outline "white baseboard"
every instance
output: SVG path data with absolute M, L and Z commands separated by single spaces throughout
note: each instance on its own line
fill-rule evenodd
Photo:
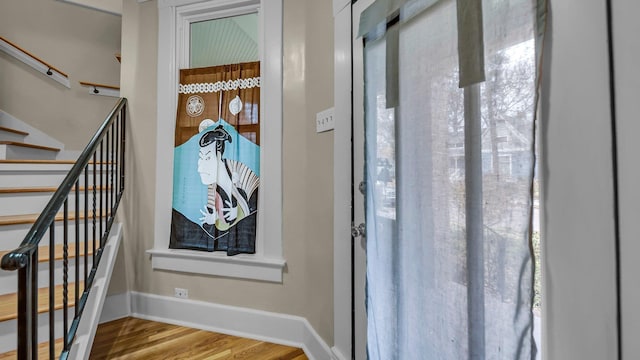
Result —
M 131 315 L 135 317 L 237 336 L 302 348 L 310 360 L 341 360 L 334 356 L 329 347 L 313 328 L 305 318 L 296 316 L 205 302 L 135 292 L 131 292 Z
M 131 297 L 129 292 L 119 294 L 106 296 L 108 297 L 105 300 L 102 313 L 99 320 L 100 324 L 123 318 L 131 315 Z

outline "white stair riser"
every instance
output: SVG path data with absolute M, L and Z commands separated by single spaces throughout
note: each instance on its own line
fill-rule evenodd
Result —
M 40 130 L 29 125 L 23 121 L 0 109 L 0 126 L 2 126 L 23 131 L 29 133 L 25 140 L 30 143 L 57 148 L 63 148 L 64 144 L 41 131 Z
M 33 214 L 40 213 L 48 203 L 54 193 L 48 192 L 34 193 L 22 193 L 0 194 L 0 216 L 12 215 Z M 75 198 L 76 200 L 75 191 L 72 191 L 68 199 L 68 212 L 77 212 Z M 80 191 L 79 202 L 79 209 L 84 211 L 85 199 L 85 195 L 84 191 Z M 87 198 L 88 202 L 88 209 L 93 209 L 93 204 L 94 200 L 92 191 L 89 191 Z M 100 208 L 100 198 L 101 192 L 96 192 L 96 207 Z M 106 191 L 102 195 L 103 204 L 106 204 L 107 198 Z M 111 199 L 111 192 L 109 191 L 108 197 Z
M 0 353 L 3 353 L 17 349 L 17 320 L 9 320 L 11 321 L 0 322 Z M 38 343 L 49 341 L 49 313 L 44 313 L 38 315 Z M 63 310 L 58 310 L 54 312 L 55 320 L 55 338 L 57 339 L 63 337 Z M 68 313 L 68 325 L 70 326 L 74 316 L 74 308 L 69 306 Z
M 17 292 L 17 271 L 8 271 L 0 269 L 0 295 Z M 49 286 L 49 263 L 38 263 L 38 287 L 40 288 Z M 56 261 L 54 275 L 54 283 L 57 285 L 63 283 L 63 262 L 61 260 Z M 68 278 L 68 283 L 75 282 L 75 278 L 76 258 L 69 259 Z M 80 262 L 78 266 L 80 270 L 80 278 L 82 282 L 84 278 L 84 257 L 77 258 Z M 92 256 L 87 257 L 88 263 L 88 271 L 91 272 L 92 260 Z M 73 289 L 69 288 L 70 292 Z
M 32 224 L 22 224 L 18 225 L 9 225 L 0 227 L 0 250 L 12 250 L 18 247 L 25 237 Z M 61 244 L 63 241 L 64 227 L 62 222 L 56 222 L 54 237 L 55 244 Z M 70 222 L 68 226 L 68 242 L 76 242 L 75 233 L 75 222 Z M 83 245 L 85 240 L 84 233 L 84 219 L 80 219 L 79 231 L 80 241 Z M 92 247 L 93 235 L 93 225 L 91 219 L 89 219 L 88 226 L 89 246 Z M 41 241 L 41 245 L 49 245 L 49 230 L 44 235 Z M 98 236 L 99 230 L 99 223 L 96 223 L 96 236 Z M 105 226 L 103 222 L 103 230 Z M 99 242 L 98 238 L 95 242 Z
M 4 144 L 0 144 L 0 160 L 55 160 L 58 152 L 54 151 L 26 147 L 14 145 Z
M 8 141 L 23 142 L 25 137 L 25 135 L 19 134 L 12 132 L 7 131 L 0 129 L 0 141 Z
M 58 187 L 66 176 L 68 172 L 62 171 L 32 171 L 28 172 L 18 171 L 4 171 L 0 170 L 0 187 L 8 188 L 23 187 Z M 101 183 L 105 187 L 113 182 L 109 173 L 106 169 L 103 173 L 96 171 L 96 184 L 100 187 Z M 93 186 L 93 171 L 89 171 L 89 184 Z M 85 178 L 82 174 L 79 179 L 81 186 L 84 186 Z M 114 173 L 114 183 L 115 181 L 115 175 Z

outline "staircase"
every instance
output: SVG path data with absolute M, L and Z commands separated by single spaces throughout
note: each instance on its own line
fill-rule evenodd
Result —
M 124 184 L 123 145 L 124 114 L 121 100 L 100 129 L 88 146 L 88 153 L 81 155 L 78 161 L 85 161 L 86 165 L 77 171 L 77 179 L 67 179 L 77 161 L 58 160 L 61 149 L 30 142 L 29 132 L 0 123 L 0 256 L 3 269 L 9 263 L 7 254 L 21 246 L 28 240 L 37 245 L 37 250 L 31 258 L 38 260 L 34 268 L 37 299 L 31 310 L 19 312 L 20 305 L 26 309 L 23 299 L 34 299 L 27 289 L 19 302 L 18 285 L 19 275 L 28 265 L 17 271 L 0 270 L 0 359 L 27 358 L 24 352 L 19 356 L 16 348 L 20 345 L 27 347 L 26 353 L 34 350 L 33 358 L 87 358 L 108 285 L 120 238 L 120 226 L 114 223 L 114 216 Z M 44 224 L 34 237 L 33 225 L 45 222 L 38 217 L 46 217 L 51 212 L 51 225 Z M 23 331 L 28 330 L 28 340 L 18 336 L 20 320 Z M 58 207 L 48 204 L 54 195 L 60 199 Z M 31 313 L 38 323 L 29 323 Z M 91 296 L 85 290 L 85 283 L 91 289 Z M 73 320 L 78 314 L 87 316 Z
M 0 160 L 37 160 L 54 160 L 61 149 L 47 146 L 33 144 L 24 142 L 24 138 L 30 134 L 23 131 L 1 126 L 0 127 Z
M 0 257 L 18 247 L 53 194 L 72 165 L 67 161 L 14 161 L 0 160 Z M 0 354 L 16 349 L 17 309 L 17 271 L 0 270 Z M 58 285 L 54 296 L 57 300 L 55 305 L 56 309 L 61 309 L 62 289 L 58 284 L 62 284 L 63 224 L 57 220 L 55 227 L 55 245 L 53 249 L 45 245 L 39 248 L 39 260 L 38 287 L 41 294 L 40 298 L 44 305 L 48 304 L 49 273 L 50 249 L 54 251 L 54 284 Z M 69 243 L 72 268 L 75 266 L 74 243 Z M 48 314 L 39 315 L 38 324 L 48 324 Z M 62 311 L 57 310 L 57 329 L 62 327 Z M 78 259 L 85 261 L 83 248 Z M 72 221 L 71 228 L 67 230 L 75 233 L 75 225 Z M 84 231 L 82 222 L 78 230 Z M 47 306 L 41 306 L 43 312 L 47 310 Z M 60 332 L 56 338 L 63 337 Z M 92 261 L 90 256 L 85 260 Z M 48 339 L 38 339 L 43 341 Z

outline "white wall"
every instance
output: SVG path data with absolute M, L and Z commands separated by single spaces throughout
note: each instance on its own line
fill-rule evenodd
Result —
M 615 359 L 617 355 L 613 190 L 607 47 L 605 0 L 565 0 L 551 2 L 551 22 L 545 56 L 545 91 L 548 97 L 544 98 L 541 129 L 541 148 L 543 155 L 541 170 L 542 186 L 543 270 L 544 276 L 543 331 L 544 359 L 573 359 L 590 360 Z

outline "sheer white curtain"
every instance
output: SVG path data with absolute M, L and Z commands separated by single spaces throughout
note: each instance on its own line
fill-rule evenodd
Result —
M 455 0 L 419 1 L 386 1 L 386 16 L 399 8 L 399 21 L 388 29 L 372 20 L 372 12 L 363 16 L 363 22 L 374 26 L 360 30 L 365 36 L 365 102 L 367 209 L 367 276 L 368 354 L 370 359 L 534 359 L 537 353 L 532 334 L 533 269 L 530 242 L 530 221 L 534 164 L 534 119 L 536 84 L 536 0 L 482 0 L 481 22 L 484 32 L 484 81 L 462 88 L 460 76 L 458 8 Z

